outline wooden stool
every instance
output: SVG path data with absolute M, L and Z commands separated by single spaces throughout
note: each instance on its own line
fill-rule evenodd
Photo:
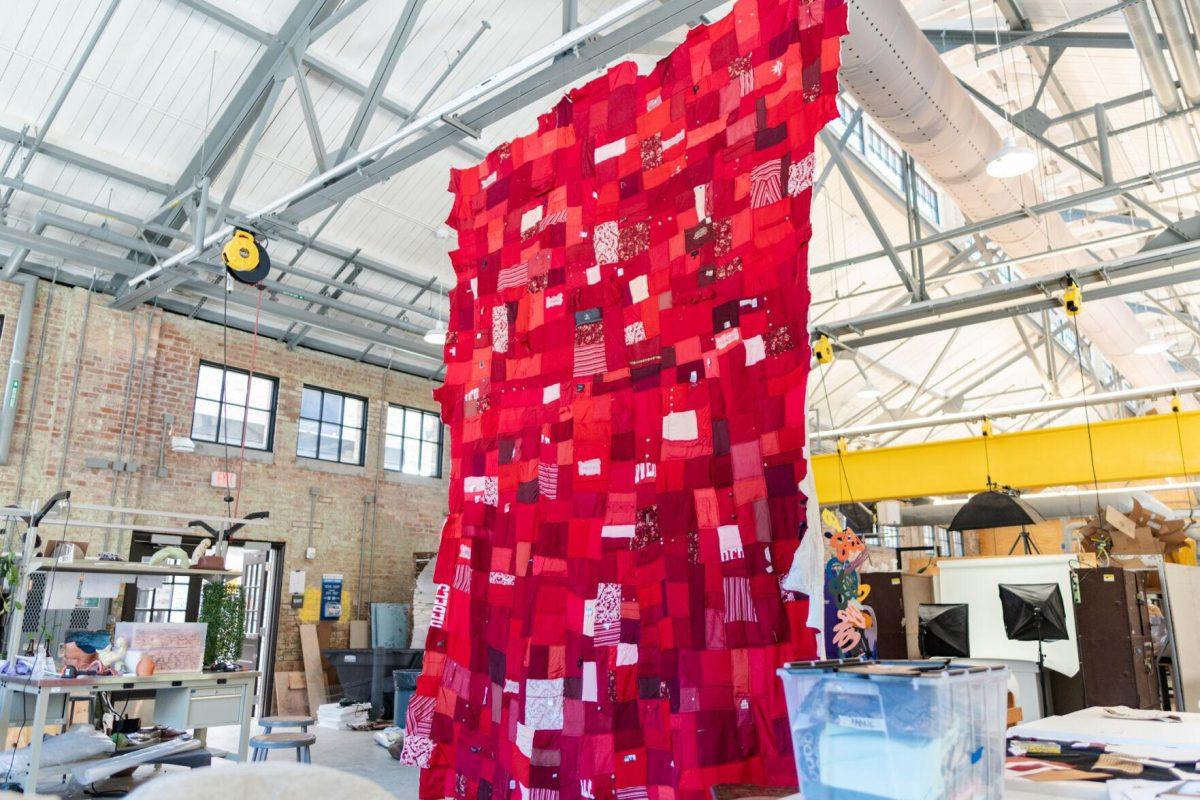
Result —
M 267 761 L 268 750 L 283 749 L 295 749 L 297 761 L 303 763 L 311 763 L 311 757 L 310 746 L 316 742 L 315 734 L 299 732 L 290 733 L 273 733 L 261 734 L 251 737 L 249 744 L 252 751 L 252 762 Z
M 262 727 L 265 732 L 270 733 L 276 728 L 298 728 L 303 732 L 307 732 L 309 725 L 316 724 L 316 719 L 308 716 L 298 715 L 293 715 L 289 716 L 272 716 L 259 719 L 258 724 Z

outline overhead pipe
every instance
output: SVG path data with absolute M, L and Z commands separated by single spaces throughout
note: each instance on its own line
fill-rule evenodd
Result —
M 1000 148 L 1002 138 L 939 56 L 901 0 L 848 0 L 850 32 L 843 41 L 842 83 L 875 122 L 915 158 L 969 220 L 982 220 L 1013 213 L 1012 222 L 993 228 L 990 234 L 1011 259 L 1079 243 L 1058 214 L 1014 216 L 1041 201 L 1041 191 L 1029 176 L 1007 180 L 994 179 L 985 172 L 989 160 Z M 1151 338 L 1122 299 L 1093 302 L 1079 319 L 1080 329 L 1134 386 L 1162 385 L 1177 379 L 1165 355 L 1143 356 L 1134 352 Z M 1032 276 L 1095 263 L 1088 253 L 1079 252 L 1028 263 L 1023 270 Z
M 1200 63 L 1194 49 L 1189 22 L 1181 0 L 1153 0 L 1153 4 L 1178 76 L 1183 95 L 1189 106 L 1200 106 Z M 1144 3 L 1139 5 L 1146 11 Z
M 119 246 L 158 256 L 173 252 L 168 248 L 152 245 L 143 240 L 122 234 L 107 228 L 100 228 L 49 212 L 40 211 L 35 215 L 33 233 L 41 234 L 47 226 Z M 415 335 L 422 335 L 428 328 L 343 302 L 331 297 L 298 290 L 268 278 L 260 282 L 267 290 L 311 301 L 328 308 L 363 317 L 380 324 L 388 324 Z M 221 268 L 206 262 L 196 261 L 196 265 L 208 268 L 214 271 Z M 20 248 L 11 252 L 10 259 L 23 252 L 28 253 L 28 249 Z M 22 257 L 17 263 L 16 269 L 25 261 Z M 355 287 L 346 287 L 352 294 Z
M 1186 116 L 1176 114 L 1184 109 L 1165 55 L 1163 53 L 1150 9 L 1145 3 L 1136 3 L 1123 10 L 1133 44 L 1141 62 L 1152 92 L 1162 111 L 1169 116 L 1164 124 L 1170 138 L 1184 159 L 1191 161 L 1200 159 L 1200 150 L 1193 130 Z M 1200 103 L 1200 65 L 1192 48 L 1191 35 L 1178 0 L 1154 0 L 1168 44 L 1180 76 L 1180 83 L 1191 106 Z M 1192 175 L 1188 181 L 1194 186 L 1200 186 L 1200 176 Z
M 560 54 L 588 40 L 609 26 L 625 19 L 651 5 L 656 0 L 628 0 L 620 5 L 571 31 L 462 92 L 457 96 L 420 117 L 410 119 L 400 129 L 369 148 L 349 157 L 243 218 L 244 224 L 252 225 L 348 175 L 377 159 L 410 136 L 434 125 L 451 119 L 455 113 Z M 202 256 L 204 250 L 190 246 L 129 279 L 129 286 L 134 287 L 177 265 Z M 233 233 L 233 225 L 219 225 L 214 232 L 203 239 L 201 248 L 212 247 Z
M 7 465 L 9 461 L 13 429 L 23 381 L 26 354 L 34 308 L 38 279 L 31 275 L 21 275 L 11 281 L 22 286 L 22 292 L 12 350 L 4 392 L 3 406 L 0 410 L 0 465 Z
M 6 281 L 14 281 L 30 252 L 29 248 L 18 247 L 13 249 L 6 261 L 0 278 Z M 43 212 L 39 212 L 35 215 L 34 224 L 31 231 L 34 235 L 42 235 L 47 224 L 42 220 Z

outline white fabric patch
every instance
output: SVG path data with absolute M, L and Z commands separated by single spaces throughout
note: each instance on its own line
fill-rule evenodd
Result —
M 626 345 L 632 345 L 646 340 L 646 334 L 643 322 L 639 321 L 626 326 L 624 330 L 624 341 Z
M 641 462 L 635 465 L 635 483 L 639 483 L 648 480 L 653 480 L 656 476 L 656 464 L 652 462 Z
M 582 628 L 582 632 L 584 636 L 593 636 L 595 628 L 595 600 L 585 600 L 584 605 Z
M 498 572 L 491 572 L 489 575 L 489 583 L 494 585 L 511 586 L 515 586 L 515 576 L 510 574 Z
M 635 525 L 607 525 L 602 526 L 601 533 L 602 538 L 632 538 L 635 533 Z
M 578 462 L 578 474 L 582 476 L 597 476 L 601 474 L 602 463 L 600 458 L 596 458 Z
M 718 527 L 718 536 L 722 562 L 744 557 L 744 553 L 739 529 L 737 525 L 724 525 Z
M 563 678 L 547 680 L 527 680 L 525 690 L 525 713 L 526 725 L 539 730 L 560 730 L 563 726 Z
M 685 131 L 681 130 L 678 133 L 662 141 L 662 147 L 664 151 L 669 149 L 682 142 L 685 135 Z
M 697 416 L 694 410 L 689 411 L 670 413 L 663 418 L 663 439 L 671 441 L 686 441 L 698 439 L 698 425 Z
M 559 294 L 551 295 L 546 296 L 545 303 L 545 307 L 549 308 L 561 306 L 563 303 L 563 296 L 560 292 Z
M 702 221 L 706 219 L 706 184 L 693 187 L 695 208 L 698 220 Z
M 544 209 L 540 206 L 525 211 L 521 217 L 520 230 L 524 231 L 528 230 L 540 222 L 544 215 Z
M 636 644 L 626 643 L 619 643 L 617 646 L 617 652 L 616 665 L 618 666 L 638 664 L 638 649 Z
M 586 274 L 586 278 L 589 285 L 595 285 L 599 283 L 601 278 L 601 272 L 599 266 L 587 267 Z
M 469 476 L 464 478 L 464 494 L 475 495 L 474 502 L 487 504 L 493 506 L 498 506 L 498 479 L 494 477 Z
M 509 337 L 509 328 L 507 307 L 502 305 L 493 307 L 492 311 L 493 333 L 493 349 L 499 353 L 504 353 L 508 351 Z
M 647 101 L 646 108 L 647 111 L 651 111 L 660 106 L 663 102 L 661 94 L 656 94 Z
M 637 303 L 644 301 L 649 297 L 647 276 L 642 275 L 634 278 L 629 282 L 629 286 L 632 302 Z
M 561 385 L 556 383 L 543 388 L 543 403 L 548 403 L 560 399 L 561 395 Z
M 740 338 L 740 330 L 737 328 L 731 328 L 718 332 L 714 338 L 714 343 L 719 350 L 722 350 L 737 342 Z
M 519 683 L 517 681 L 510 679 L 506 679 L 503 691 L 505 693 L 515 694 L 519 693 L 520 687 Z
M 594 152 L 594 162 L 598 164 L 603 161 L 626 153 L 626 138 L 622 138 L 596 148 Z
M 518 722 L 517 725 L 517 730 L 514 742 L 520 752 L 527 757 L 532 757 L 533 742 L 535 729 Z
M 471 547 L 469 543 L 460 544 L 459 557 L 465 560 L 469 560 L 471 556 Z
M 789 165 L 787 193 L 793 196 L 797 195 L 806 190 L 812 188 L 814 182 L 815 160 L 815 153 L 811 153 L 800 161 Z
M 745 340 L 744 339 L 746 366 L 751 366 L 761 361 L 765 358 L 765 343 L 761 335 L 758 335 Z
M 619 227 L 617 221 L 609 221 L 597 225 L 594 230 L 593 244 L 596 262 L 600 265 L 617 262 L 617 258 L 619 242 Z
M 597 674 L 597 666 L 595 662 L 584 662 L 582 665 L 581 682 L 582 680 L 581 693 L 581 699 L 585 702 L 595 702 L 598 697 Z

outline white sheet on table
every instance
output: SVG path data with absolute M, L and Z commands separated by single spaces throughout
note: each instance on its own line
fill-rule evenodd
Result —
M 1200 713 L 1179 713 L 1183 721 L 1178 724 L 1113 718 L 1106 715 L 1101 707 L 1093 707 L 1065 715 L 1053 716 L 1032 722 L 1020 724 L 1009 730 L 1010 736 L 1068 742 L 1091 742 L 1122 747 L 1123 751 L 1135 750 L 1140 754 L 1180 761 L 1200 761 Z

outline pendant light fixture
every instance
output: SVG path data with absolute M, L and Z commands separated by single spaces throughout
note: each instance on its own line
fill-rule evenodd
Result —
M 856 396 L 863 399 L 877 399 L 882 395 L 882 391 L 867 377 L 865 384 L 856 392 Z
M 1037 162 L 1036 153 L 1030 148 L 1017 144 L 1014 138 L 1010 135 L 1004 138 L 1001 148 L 989 159 L 986 170 L 992 178 L 1003 179 L 1018 177 L 1026 174 L 1033 170 Z
M 444 346 L 447 341 L 448 331 L 446 325 L 440 318 L 436 318 L 434 327 L 426 331 L 423 336 L 424 342 L 437 346 Z M 440 298 L 441 295 L 440 288 L 438 292 Z
M 1004 138 L 1001 147 L 989 158 L 986 168 L 988 175 L 997 179 L 1008 179 L 1022 176 L 1032 171 L 1037 165 L 1037 154 L 1029 147 L 1018 145 L 1012 132 L 1013 126 L 1011 115 L 1008 109 L 1011 96 L 1008 74 L 1005 68 L 1003 54 L 1000 60 L 1001 80 L 1005 94 L 1005 103 L 1003 107 L 1004 120 L 1010 131 Z M 999 37 L 1000 27 L 998 12 L 993 7 L 993 15 L 996 25 L 995 32 L 997 52 L 1002 50 Z

